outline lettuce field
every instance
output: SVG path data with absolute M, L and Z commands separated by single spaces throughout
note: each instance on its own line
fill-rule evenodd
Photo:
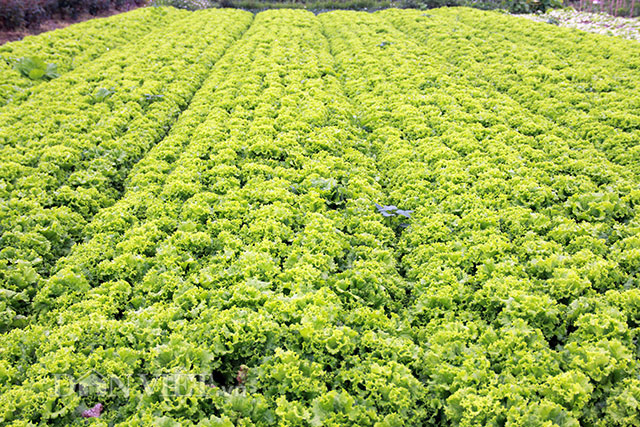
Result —
M 273 10 L 255 14 L 230 8 L 192 12 L 150 7 L 0 46 L 0 426 L 115 426 L 639 426 L 640 417 L 640 43 L 465 8 L 314 13 L 298 10 Z

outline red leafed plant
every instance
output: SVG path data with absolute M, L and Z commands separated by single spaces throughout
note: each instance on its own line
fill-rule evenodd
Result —
M 82 412 L 82 417 L 85 418 L 96 418 L 100 416 L 103 410 L 103 406 L 101 403 L 97 403 L 95 406 L 89 409 Z
M 236 379 L 239 385 L 243 385 L 245 382 L 247 378 L 249 368 L 245 365 L 241 365 L 238 371 L 238 373 Z

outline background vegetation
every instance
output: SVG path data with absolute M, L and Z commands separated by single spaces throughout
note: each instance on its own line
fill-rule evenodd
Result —
M 514 13 L 529 13 L 544 12 L 548 9 L 569 6 L 581 11 L 596 12 L 602 12 L 617 16 L 640 16 L 640 3 L 636 0 L 584 0 L 572 1 L 552 0 L 151 0 L 151 5 L 168 6 L 192 10 L 217 7 L 234 7 L 252 10 L 263 10 L 277 8 L 302 8 L 313 10 L 352 9 L 356 10 L 369 9 L 381 9 L 390 7 L 427 9 L 450 6 L 465 6 L 488 10 L 493 9 L 504 9 Z
M 367 9 L 381 9 L 390 7 L 427 9 L 431 8 L 451 6 L 466 6 L 484 9 L 505 9 L 516 12 L 527 12 L 544 11 L 549 8 L 562 6 L 562 2 L 558 0 L 151 0 L 151 5 L 166 6 L 171 6 L 193 10 L 214 7 L 234 7 L 252 10 L 262 10 L 274 8 L 302 8 L 313 10 L 352 9 L 356 10 Z
M 230 7 L 256 11 L 278 8 L 302 8 L 317 11 L 341 9 L 366 10 L 394 7 L 426 9 L 447 6 L 468 6 L 483 9 L 505 9 L 515 13 L 525 13 L 544 12 L 549 9 L 563 6 L 562 0 L 0 0 L 0 29 L 11 30 L 22 27 L 33 28 L 45 20 L 53 18 L 67 19 L 74 18 L 83 13 L 95 15 L 110 9 L 125 9 L 146 4 L 157 6 L 170 6 L 190 10 L 221 7 Z M 593 12 L 604 12 L 617 16 L 638 16 L 640 12 L 640 3 L 635 0 L 580 0 L 573 2 L 564 2 L 579 10 Z
M 146 4 L 148 0 L 0 0 L 0 28 L 5 29 L 14 29 L 20 27 L 33 27 L 39 25 L 43 20 L 54 18 L 74 18 L 83 13 L 89 13 L 94 15 L 113 8 L 120 9 L 125 9 Z

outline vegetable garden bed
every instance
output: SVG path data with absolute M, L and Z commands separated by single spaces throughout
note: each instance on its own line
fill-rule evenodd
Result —
M 319 426 L 553 426 L 632 426 L 640 424 L 640 289 L 640 46 L 636 42 L 583 33 L 470 8 L 389 10 L 374 13 L 339 11 L 316 15 L 301 10 L 274 10 L 256 14 L 235 10 L 133 12 L 116 18 L 134 24 L 114 33 L 96 23 L 96 42 L 67 47 L 79 28 L 94 35 L 90 22 L 70 27 L 52 39 L 44 35 L 0 47 L 5 62 L 0 131 L 0 425 Z M 14 68 L 15 59 L 36 57 L 58 69 L 49 79 Z
M 584 31 L 607 35 L 614 36 L 640 41 L 640 18 L 615 17 L 605 13 L 595 13 L 583 12 L 570 9 L 560 9 L 556 10 L 550 10 L 543 14 L 537 14 L 519 15 L 535 21 L 548 23 L 565 27 L 578 29 Z

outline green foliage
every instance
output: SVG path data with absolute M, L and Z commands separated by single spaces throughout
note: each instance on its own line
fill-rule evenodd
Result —
M 118 47 L 140 38 L 160 26 L 184 17 L 184 11 L 165 8 L 143 8 L 121 14 L 110 17 L 77 24 L 37 37 L 28 37 L 18 42 L 6 43 L 0 47 L 0 105 L 23 102 L 31 96 L 33 88 L 47 81 L 43 78 L 35 80 L 26 77 L 14 67 L 17 58 L 30 57 L 37 52 L 37 56 L 47 63 L 54 62 L 57 66 L 57 73 L 62 75 L 99 57 Z
M 101 102 L 108 98 L 108 97 L 114 93 L 114 89 L 99 88 L 98 89 L 93 96 L 93 99 L 97 102 Z
M 509 0 L 507 3 L 507 7 L 510 12 L 515 13 L 534 13 L 539 12 L 543 13 L 550 9 L 559 8 L 563 5 L 562 1 L 558 0 Z
M 1 425 L 320 426 L 552 426 L 637 426 L 639 401 L 640 249 L 637 89 L 640 52 L 636 45 L 467 8 L 429 10 L 388 10 L 371 13 L 274 10 L 254 15 L 236 10 L 184 12 L 173 23 L 34 88 L 30 96 L 0 109 L 0 417 Z
M 0 115 L 4 126 L 1 132 L 3 158 L 11 159 L 3 164 L 2 196 L 5 202 L 0 219 L 0 275 L 3 279 L 3 286 L 9 293 L 2 301 L 7 313 L 3 318 L 2 329 L 23 324 L 38 284 L 47 277 L 57 260 L 68 253 L 75 242 L 82 242 L 87 236 L 83 229 L 97 212 L 111 205 L 121 196 L 125 179 L 133 165 L 160 139 L 199 88 L 213 63 L 249 23 L 250 14 L 238 11 L 219 12 L 209 23 L 196 16 L 176 22 L 162 29 L 163 37 L 154 34 L 120 52 L 115 52 L 55 80 L 46 83 L 24 103 L 15 102 L 6 106 Z M 110 268 L 116 268 L 122 263 L 133 276 L 145 265 L 133 257 L 124 257 L 112 266 L 104 266 L 106 278 Z M 215 28 L 235 16 L 242 17 L 232 26 L 216 32 Z M 42 290 L 58 296 L 60 287 L 52 283 Z M 48 310 L 49 301 L 36 299 L 37 310 Z M 28 279 L 14 280 L 24 273 L 25 269 L 29 269 Z M 200 31 L 208 31 L 211 38 L 202 38 Z M 41 130 L 48 127 L 59 131 L 48 133 Z M 78 123 L 76 117 L 85 117 L 87 122 Z M 139 53 L 138 59 L 132 61 L 132 52 Z M 156 95 L 149 93 L 161 89 L 165 93 Z M 69 287 L 69 291 L 81 291 L 76 287 Z M 189 54 L 181 53 L 189 45 Z M 182 41 L 173 40 L 180 33 Z M 211 46 L 215 38 L 217 46 Z
M 46 64 L 40 57 L 22 57 L 17 60 L 14 66 L 22 75 L 33 80 L 50 80 L 59 77 L 57 70 L 57 65 L 52 63 Z

